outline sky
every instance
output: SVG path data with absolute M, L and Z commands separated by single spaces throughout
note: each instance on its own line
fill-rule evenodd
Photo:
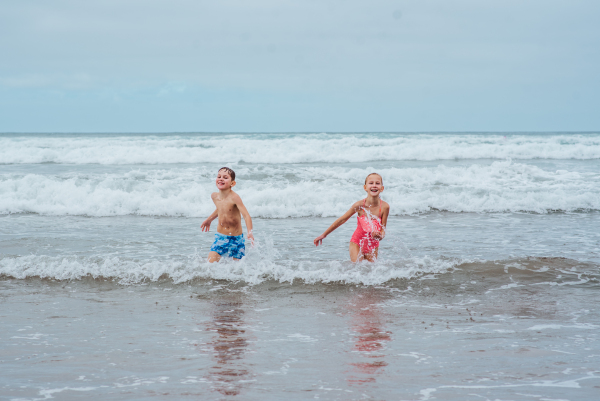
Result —
M 216 0 L 91 0 L 81 1 L 3 0 L 0 12 L 0 132 L 391 132 L 478 131 L 599 131 L 600 123 L 600 0 L 424 0 L 402 1 L 380 0 Z

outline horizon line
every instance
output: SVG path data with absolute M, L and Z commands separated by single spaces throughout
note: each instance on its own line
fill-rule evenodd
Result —
M 570 131 L 566 130 L 554 131 L 545 130 L 527 131 L 487 131 L 483 130 L 479 131 L 466 130 L 446 131 L 391 131 L 377 130 L 375 131 L 6 131 L 0 132 L 0 135 L 9 134 L 28 134 L 32 135 L 39 134 L 123 134 L 127 135 L 136 134 L 375 134 L 379 133 L 384 134 L 537 134 L 541 133 L 556 134 L 581 133 L 583 134 L 590 133 L 600 133 L 600 130 Z

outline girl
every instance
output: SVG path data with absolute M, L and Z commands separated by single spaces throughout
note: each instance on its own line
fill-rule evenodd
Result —
M 364 189 L 367 193 L 367 198 L 356 202 L 352 206 L 346 213 L 339 218 L 321 235 L 314 240 L 314 245 L 319 246 L 326 237 L 332 232 L 347 221 L 353 214 L 358 213 L 357 219 L 358 223 L 357 228 L 351 238 L 349 249 L 351 261 L 356 262 L 365 259 L 371 262 L 376 261 L 378 254 L 379 241 L 385 237 L 385 228 L 390 209 L 390 205 L 379 198 L 384 189 L 382 178 L 378 173 L 371 173 L 366 177 L 365 182 Z

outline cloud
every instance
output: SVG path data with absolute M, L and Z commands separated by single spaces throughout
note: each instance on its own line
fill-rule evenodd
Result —
M 29 74 L 11 75 L 0 77 L 0 86 L 19 88 L 57 88 L 71 90 L 80 90 L 87 89 L 101 85 L 101 81 L 92 77 L 86 73 L 64 74 L 53 74 L 31 73 Z
M 173 82 L 169 82 L 161 87 L 157 94 L 157 96 L 166 96 L 172 94 L 181 94 L 185 92 L 187 88 L 185 84 Z
M 0 77 L 0 85 L 11 87 L 23 87 L 27 88 L 36 87 L 46 87 L 52 84 L 53 80 L 46 76 L 39 74 L 26 74 L 28 75 L 8 76 L 4 77 Z
M 0 51 L 4 58 L 0 68 L 0 85 L 11 90 L 48 90 L 71 91 L 85 98 L 80 107 L 99 108 L 95 100 L 103 89 L 118 95 L 123 107 L 151 108 L 152 98 L 186 101 L 179 109 L 193 110 L 205 100 L 204 92 L 220 99 L 220 109 L 204 120 L 219 126 L 231 109 L 241 114 L 248 108 L 246 100 L 252 97 L 254 106 L 267 110 L 277 104 L 278 116 L 291 116 L 299 101 L 319 104 L 320 126 L 347 127 L 342 110 L 366 110 L 360 127 L 389 128 L 446 126 L 446 130 L 474 128 L 493 129 L 504 119 L 512 120 L 514 129 L 535 126 L 535 121 L 556 115 L 556 110 L 570 110 L 564 126 L 596 126 L 600 119 L 577 111 L 598 103 L 600 54 L 596 51 L 600 30 L 595 18 L 600 10 L 599 2 L 544 0 L 521 1 L 437 0 L 418 2 L 383 0 L 373 3 L 356 0 L 259 0 L 251 2 L 240 0 L 206 1 L 110 0 L 85 2 L 58 0 L 51 2 L 11 2 L 4 4 L 0 20 Z M 251 118 L 247 130 L 260 130 L 261 121 Z M 294 118 L 289 130 L 307 129 Z M 535 112 L 528 117 L 523 111 L 534 106 Z M 140 130 L 153 124 L 139 120 Z M 440 120 L 439 126 L 430 121 L 433 114 Z M 560 99 L 569 99 L 570 103 L 562 106 Z

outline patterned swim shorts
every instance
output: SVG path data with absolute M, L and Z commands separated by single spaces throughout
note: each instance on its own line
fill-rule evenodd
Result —
M 215 240 L 210 250 L 216 252 L 220 255 L 240 259 L 245 256 L 245 242 L 244 235 L 234 236 L 228 236 L 221 234 L 217 233 L 215 236 Z

